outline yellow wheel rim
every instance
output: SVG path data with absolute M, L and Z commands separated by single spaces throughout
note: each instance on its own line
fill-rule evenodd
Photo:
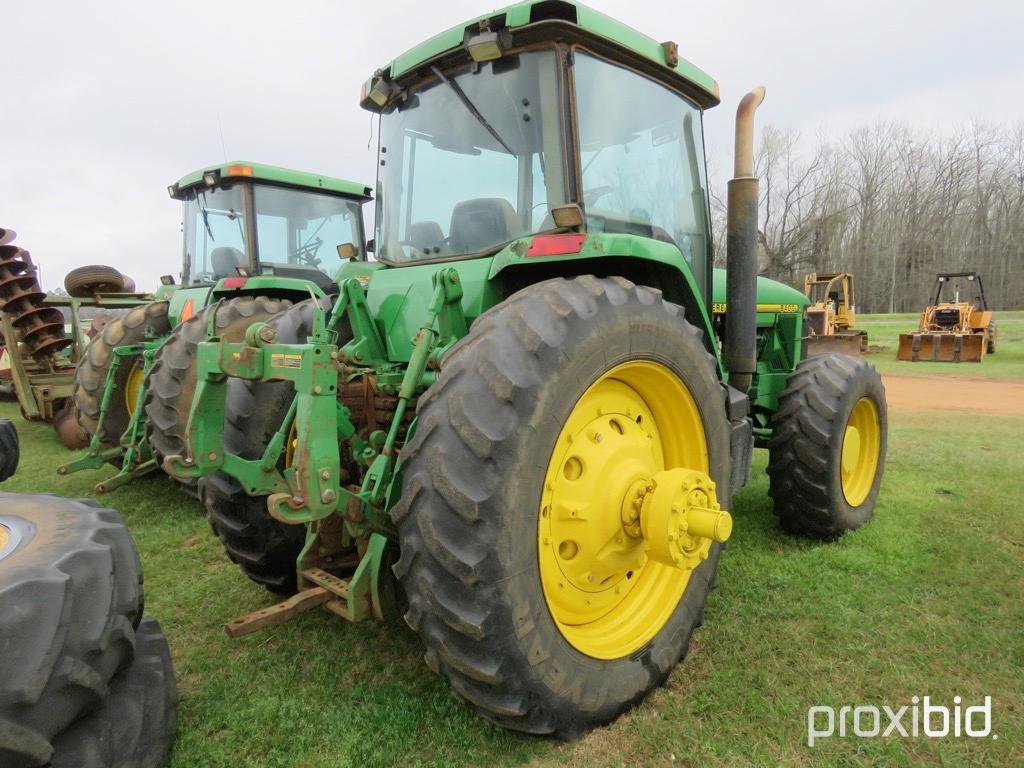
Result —
M 869 494 L 875 479 L 881 448 L 881 431 L 877 407 L 872 399 L 864 396 L 856 403 L 848 421 L 843 440 L 840 469 L 842 490 L 847 503 L 854 507 L 861 505 Z
M 294 458 L 298 443 L 297 436 L 297 419 L 293 419 L 292 423 L 289 429 L 285 449 L 285 467 L 292 467 L 294 463 Z
M 673 562 L 655 551 L 655 543 L 644 494 L 654 486 L 652 478 L 683 477 L 701 481 L 703 492 L 690 483 L 675 490 L 705 500 L 714 498 L 706 439 L 697 404 L 684 383 L 665 366 L 647 360 L 621 364 L 603 375 L 579 399 L 559 435 L 547 467 L 539 512 L 538 540 L 539 568 L 546 604 L 562 635 L 579 651 L 597 659 L 622 658 L 647 644 L 666 624 L 686 590 L 693 567 L 708 556 L 712 539 L 686 535 L 681 526 L 666 537 L 684 548 L 676 551 L 676 567 L 654 559 Z M 670 503 L 669 515 L 679 513 L 680 503 Z M 646 517 L 638 518 L 642 506 Z
M 10 531 L 8 527 L 0 522 L 0 552 L 2 552 L 7 546 L 10 540 Z
M 125 388 L 124 400 L 128 415 L 133 414 L 138 404 L 144 381 L 144 370 L 137 363 L 133 363 L 127 378 Z

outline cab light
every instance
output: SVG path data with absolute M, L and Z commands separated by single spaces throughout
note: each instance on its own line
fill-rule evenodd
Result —
M 228 167 L 228 176 L 253 176 L 254 172 L 252 167 L 247 165 L 232 165 Z
M 583 243 L 586 239 L 586 234 L 574 233 L 539 235 L 534 238 L 526 254 L 527 257 L 534 257 L 575 254 L 581 252 Z

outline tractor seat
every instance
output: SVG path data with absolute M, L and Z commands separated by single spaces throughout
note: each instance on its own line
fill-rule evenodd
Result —
M 469 253 L 506 242 L 514 238 L 521 230 L 519 219 L 512 205 L 504 198 L 477 198 L 458 203 L 453 210 L 449 235 L 449 243 L 454 253 Z
M 236 267 L 241 266 L 246 266 L 246 260 L 242 251 L 233 247 L 217 247 L 211 251 L 210 256 L 212 269 L 216 278 L 232 277 L 237 275 Z
M 416 249 L 424 253 L 439 253 L 445 242 L 444 235 L 439 224 L 433 221 L 423 221 L 410 224 L 408 235 L 408 241 Z

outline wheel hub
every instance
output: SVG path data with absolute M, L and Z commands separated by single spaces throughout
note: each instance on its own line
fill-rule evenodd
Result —
M 685 585 L 689 572 L 707 558 L 713 541 L 725 542 L 731 533 L 732 519 L 719 505 L 713 481 L 704 470 L 677 467 L 667 470 L 657 418 L 638 392 L 621 380 L 604 380 L 578 403 L 560 438 L 549 466 L 541 507 L 540 552 L 548 603 L 559 622 L 571 626 L 587 625 L 609 615 L 630 599 L 631 592 L 643 593 L 645 602 L 658 596 L 636 586 L 643 580 Z M 666 585 L 665 599 L 676 589 Z
M 728 512 L 722 511 L 716 497 L 714 482 L 704 473 L 693 469 L 677 468 L 657 473 L 652 479 L 654 488 L 644 496 L 641 518 L 642 530 L 650 557 L 668 566 L 690 570 L 707 558 L 713 541 L 724 543 L 731 536 L 732 520 Z

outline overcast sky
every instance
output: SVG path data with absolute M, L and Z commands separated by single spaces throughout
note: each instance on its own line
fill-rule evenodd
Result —
M 57 287 L 68 269 L 88 263 L 108 263 L 135 277 L 141 288 L 153 289 L 158 275 L 180 269 L 180 204 L 168 199 L 165 186 L 192 170 L 228 159 L 248 159 L 373 183 L 374 153 L 369 147 L 371 116 L 357 107 L 359 86 L 376 67 L 437 32 L 493 9 L 492 5 L 471 0 L 401 2 L 397 0 L 290 2 L 179 0 L 172 2 L 39 2 L 0 0 L 3 48 L 0 69 L 0 227 L 13 228 L 41 266 L 46 287 Z M 706 116 L 709 152 L 727 167 L 735 103 L 752 84 L 768 86 L 761 122 L 796 127 L 809 137 L 886 117 L 941 130 L 972 120 L 1007 123 L 1024 120 L 1023 0 L 975 0 L 966 4 L 935 0 L 862 0 L 858 4 L 808 0 L 687 2 L 644 0 L 592 0 L 591 5 L 659 39 L 676 40 L 683 55 L 719 79 L 724 103 Z

